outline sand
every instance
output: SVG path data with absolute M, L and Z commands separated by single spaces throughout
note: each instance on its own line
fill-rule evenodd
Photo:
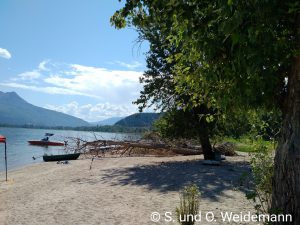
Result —
M 9 182 L 4 182 L 4 174 L 0 173 L 0 225 L 112 225 L 179 224 L 175 222 L 165 222 L 170 218 L 163 215 L 167 212 L 172 213 L 172 219 L 176 220 L 175 208 L 179 203 L 179 191 L 185 185 L 191 182 L 196 183 L 202 193 L 200 208 L 202 212 L 202 221 L 195 224 L 256 224 L 241 222 L 235 223 L 222 221 L 221 212 L 245 213 L 249 211 L 254 212 L 252 203 L 245 198 L 245 193 L 239 189 L 241 174 L 245 171 L 249 171 L 249 166 L 243 157 L 228 157 L 222 166 L 208 166 L 202 165 L 202 156 L 176 156 L 172 157 L 137 157 L 105 158 L 93 160 L 92 170 L 89 170 L 91 159 L 72 160 L 69 164 L 58 164 L 54 162 L 37 164 L 9 172 Z M 209 210 L 214 213 L 216 222 L 209 223 L 203 218 Z M 157 212 L 161 214 L 160 222 L 155 223 L 150 220 L 151 212 Z

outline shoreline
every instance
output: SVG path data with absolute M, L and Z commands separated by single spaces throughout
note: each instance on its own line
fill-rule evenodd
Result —
M 204 212 L 212 211 L 218 215 L 222 212 L 231 211 L 235 213 L 253 211 L 253 205 L 246 199 L 244 191 L 236 190 L 241 172 L 248 170 L 248 166 L 243 157 L 228 157 L 222 166 L 204 166 L 202 162 L 203 156 L 175 156 L 171 157 L 129 157 L 101 158 L 94 160 L 90 171 L 91 159 L 81 159 L 72 161 L 68 164 L 55 164 L 57 162 L 39 163 L 10 171 L 8 184 L 1 180 L 0 187 L 0 224 L 13 225 L 17 224 L 28 225 L 36 224 L 59 225 L 68 224 L 72 225 L 117 224 L 127 225 L 136 224 L 154 224 L 150 219 L 151 212 L 159 212 L 163 219 L 164 212 L 169 212 L 175 217 L 175 208 L 179 203 L 179 191 L 188 183 L 196 183 L 202 193 L 200 204 L 200 209 Z M 166 224 L 162 221 L 156 224 Z M 220 218 L 216 217 L 217 223 Z
M 46 148 L 42 146 L 33 146 L 28 144 L 28 140 L 40 140 L 46 132 L 55 133 L 54 137 L 50 138 L 54 141 L 63 141 L 68 138 L 75 138 L 79 137 L 84 140 L 90 141 L 95 139 L 95 135 L 100 138 L 101 137 L 108 140 L 111 139 L 123 140 L 129 137 L 127 134 L 107 133 L 96 132 L 74 131 L 54 131 L 41 129 L 7 128 L 0 128 L 0 134 L 6 136 L 7 145 L 7 149 L 8 169 L 10 170 L 33 164 L 35 164 L 35 161 L 42 162 L 43 160 L 41 157 L 36 160 L 32 160 L 32 156 L 38 157 L 47 154 L 55 154 L 62 151 L 63 153 L 63 147 L 50 146 Z M 0 143 L 0 160 L 3 160 L 0 164 L 0 170 L 5 172 L 4 159 L 4 145 Z

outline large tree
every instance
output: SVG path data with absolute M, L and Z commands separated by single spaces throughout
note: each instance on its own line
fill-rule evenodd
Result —
M 173 130 L 175 135 L 172 137 L 184 137 L 187 130 L 190 132 L 190 138 L 197 138 L 201 144 L 205 159 L 214 159 L 214 154 L 212 146 L 210 142 L 210 129 L 211 125 L 208 121 L 209 116 L 214 113 L 215 115 L 215 110 L 208 109 L 205 104 L 207 102 L 203 102 L 197 106 L 189 104 L 190 100 L 193 96 L 189 93 L 185 93 L 179 92 L 176 88 L 176 75 L 173 74 L 174 70 L 175 62 L 168 60 L 170 56 L 176 55 L 179 49 L 180 52 L 180 46 L 176 46 L 165 36 L 159 31 L 163 28 L 160 24 L 154 23 L 148 23 L 147 26 L 141 26 L 138 28 L 139 38 L 140 41 L 148 41 L 150 44 L 150 49 L 146 55 L 147 70 L 144 73 L 140 80 L 143 85 L 143 89 L 140 93 L 140 97 L 134 103 L 138 104 L 141 111 L 147 107 L 156 106 L 154 107 L 168 113 L 163 116 L 165 121 L 169 118 L 168 114 L 179 116 L 181 121 L 168 120 L 169 125 L 179 130 Z M 184 86 L 188 86 L 187 82 Z M 180 123 L 180 127 L 176 126 Z
M 173 73 L 178 93 L 190 96 L 188 104 L 194 106 L 207 102 L 209 107 L 222 109 L 225 113 L 235 108 L 263 106 L 268 107 L 276 107 L 281 108 L 284 118 L 280 141 L 276 151 L 273 190 L 272 208 L 286 214 L 292 214 L 293 220 L 290 224 L 300 224 L 300 87 L 300 58 L 299 53 L 300 5 L 299 1 L 291 0 L 282 1 L 278 0 L 250 0 L 246 1 L 228 0 L 127 0 L 125 6 L 114 14 L 112 20 L 117 27 L 123 27 L 129 24 L 142 28 L 154 23 L 160 26 L 159 33 L 167 38 L 172 46 L 179 47 L 180 51 L 168 56 L 168 61 L 174 63 Z

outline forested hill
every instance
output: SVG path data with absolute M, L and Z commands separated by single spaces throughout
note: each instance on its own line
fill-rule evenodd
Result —
M 97 126 L 98 124 L 98 126 L 113 125 L 125 117 L 112 117 L 110 118 L 96 122 L 91 122 L 89 123 L 93 126 Z
M 138 113 L 131 115 L 121 120 L 114 124 L 116 125 L 130 127 L 150 127 L 154 124 L 152 123 L 157 120 L 162 115 L 158 113 Z
M 74 127 L 83 126 L 88 126 L 89 124 L 85 121 L 81 119 L 59 112 L 35 106 L 27 102 L 23 99 L 15 92 L 9 92 L 5 93 L 0 91 L 0 125 L 10 125 L 21 126 L 25 125 L 38 126 L 49 126 L 47 127 L 62 126 Z

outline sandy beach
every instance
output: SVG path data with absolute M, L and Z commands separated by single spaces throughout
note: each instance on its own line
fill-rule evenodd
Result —
M 179 203 L 179 191 L 185 185 L 192 182 L 197 184 L 202 194 L 200 208 L 203 216 L 207 212 L 214 212 L 216 222 L 210 223 L 204 220 L 195 224 L 254 224 L 252 223 L 237 223 L 222 221 L 221 212 L 231 212 L 236 213 L 254 211 L 252 203 L 245 198 L 245 193 L 238 189 L 240 177 L 243 172 L 249 170 L 249 166 L 245 160 L 245 156 L 230 157 L 220 166 L 208 166 L 202 165 L 202 156 L 176 156 L 172 157 L 134 157 L 102 158 L 94 160 L 90 171 L 91 159 L 83 159 L 72 161 L 68 164 L 44 163 L 37 164 L 9 172 L 9 183 L 4 181 L 5 176 L 1 172 L 0 197 L 0 224 L 7 225 L 115 225 L 122 224 L 126 225 L 161 224 L 176 224 L 175 208 Z M 160 222 L 155 223 L 150 220 L 151 212 L 157 212 L 161 214 Z M 170 212 L 175 222 L 166 222 L 165 212 Z

